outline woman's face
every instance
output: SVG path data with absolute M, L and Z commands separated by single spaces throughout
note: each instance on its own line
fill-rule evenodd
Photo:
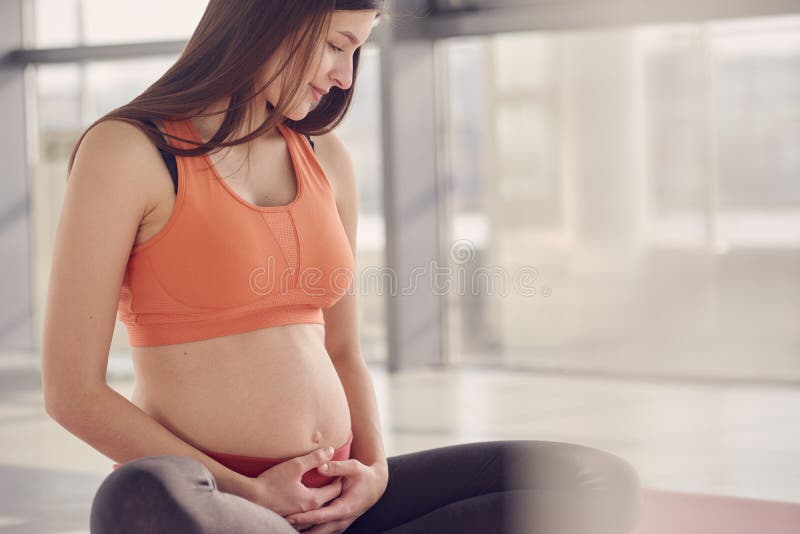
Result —
M 324 37 L 322 53 L 304 78 L 298 100 L 285 113 L 286 117 L 292 120 L 301 120 L 317 105 L 323 94 L 327 93 L 332 87 L 347 89 L 352 85 L 353 67 L 353 55 L 356 49 L 362 46 L 369 36 L 376 22 L 377 10 L 365 10 L 351 11 L 337 10 L 332 14 L 330 28 Z M 287 73 L 287 69 L 276 78 L 275 82 L 265 89 L 261 95 L 274 106 L 280 97 L 280 88 Z M 265 72 L 271 74 L 282 55 L 283 50 L 279 50 L 265 65 Z M 268 75 L 262 79 L 262 85 L 269 79 Z

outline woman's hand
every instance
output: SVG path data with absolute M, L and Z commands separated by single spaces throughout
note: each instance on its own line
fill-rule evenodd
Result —
M 327 470 L 322 466 L 317 469 L 324 475 L 340 477 L 342 484 L 341 494 L 327 505 L 315 510 L 291 514 L 285 517 L 296 529 L 301 530 L 306 534 L 337 534 L 343 532 L 360 516 L 375 504 L 385 491 L 388 481 L 388 469 L 386 463 L 367 466 L 353 458 L 342 461 L 329 461 Z M 306 531 L 302 529 L 308 525 L 316 525 Z
M 249 500 L 267 508 L 285 517 L 299 512 L 315 510 L 339 496 L 341 489 L 341 481 L 337 478 L 332 482 L 320 488 L 310 488 L 301 483 L 304 473 L 319 467 L 330 461 L 334 451 L 332 447 L 325 447 L 313 451 L 305 455 L 287 460 L 266 470 L 252 480 L 249 491 Z

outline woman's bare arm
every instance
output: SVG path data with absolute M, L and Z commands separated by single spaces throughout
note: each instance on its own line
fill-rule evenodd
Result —
M 116 318 L 119 295 L 129 255 L 143 217 L 154 205 L 157 181 L 166 171 L 157 149 L 144 134 L 132 125 L 119 121 L 105 121 L 92 128 L 82 141 L 69 177 L 57 231 L 46 302 L 42 343 L 42 381 L 46 412 L 69 431 L 105 455 L 120 463 L 144 456 L 172 454 L 194 458 L 205 464 L 215 477 L 219 489 L 252 500 L 256 486 L 251 479 L 229 469 L 182 440 L 108 385 L 106 379 L 109 350 Z

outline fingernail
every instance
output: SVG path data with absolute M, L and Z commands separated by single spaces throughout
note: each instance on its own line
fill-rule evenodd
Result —
M 326 463 L 327 464 L 323 464 L 320 468 L 321 471 L 327 471 L 328 469 L 328 464 Z
M 334 454 L 334 450 L 333 447 L 328 447 L 327 450 L 328 455 L 331 456 Z

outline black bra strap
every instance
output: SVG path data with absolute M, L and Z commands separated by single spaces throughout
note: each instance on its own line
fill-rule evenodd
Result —
M 178 175 L 176 159 L 174 154 L 164 150 L 159 147 L 159 150 L 172 178 L 176 195 L 178 191 Z M 140 122 L 142 122 L 156 128 L 156 126 L 150 119 L 145 119 Z

